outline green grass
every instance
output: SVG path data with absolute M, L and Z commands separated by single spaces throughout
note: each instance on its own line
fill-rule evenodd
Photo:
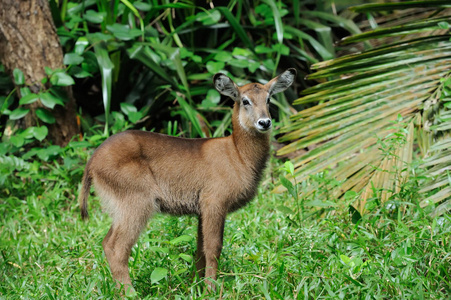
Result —
M 296 216 L 277 210 L 282 205 L 295 210 L 298 206 L 288 194 L 271 194 L 272 184 L 269 175 L 260 190 L 258 197 L 250 204 L 227 218 L 218 282 L 218 293 L 212 298 L 235 299 L 446 299 L 451 291 L 451 217 L 445 215 L 432 219 L 415 204 L 415 199 L 404 199 L 406 204 L 393 213 L 377 207 L 354 224 L 346 209 L 325 212 L 319 217 L 312 217 L 299 221 Z M 14 174 L 0 190 L 0 299 L 103 299 L 118 298 L 101 245 L 102 240 L 109 228 L 110 220 L 101 210 L 97 198 L 91 197 L 89 202 L 90 220 L 84 223 L 80 218 L 76 195 L 84 163 L 75 157 L 86 158 L 86 153 L 76 150 L 63 152 L 65 164 L 47 163 Z M 132 280 L 141 298 L 210 299 L 201 280 L 190 280 L 194 267 L 190 260 L 195 252 L 196 218 L 156 215 L 143 233 L 130 258 Z M 151 276 L 156 267 L 168 269 L 168 275 L 157 282 L 152 282 Z M 178 236 L 193 236 L 175 241 Z

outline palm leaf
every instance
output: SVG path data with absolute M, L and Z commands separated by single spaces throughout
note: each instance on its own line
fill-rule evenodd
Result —
M 423 0 L 421 1 L 407 1 L 390 3 L 378 4 L 367 4 L 359 6 L 353 8 L 353 10 L 357 12 L 380 11 L 384 11 L 396 9 L 422 8 L 442 8 L 451 7 L 451 5 L 448 0 Z
M 350 189 L 361 193 L 360 199 L 354 205 L 362 214 L 365 210 L 365 204 L 370 198 L 377 197 L 383 203 L 400 191 L 400 186 L 408 179 L 416 135 L 423 153 L 434 153 L 424 165 L 431 179 L 425 182 L 424 192 L 428 192 L 430 196 L 422 204 L 432 202 L 437 203 L 451 196 L 439 188 L 451 185 L 451 181 L 445 181 L 447 168 L 451 159 L 445 159 L 451 140 L 441 138 L 441 142 L 437 144 L 437 132 L 448 132 L 451 128 L 451 119 L 444 110 L 440 113 L 427 112 L 424 107 L 429 103 L 437 103 L 437 95 L 444 87 L 443 78 L 447 77 L 451 69 L 451 43 L 448 29 L 444 28 L 443 23 L 451 23 L 451 13 L 433 18 L 415 20 L 406 24 L 372 30 L 344 39 L 343 43 L 368 42 L 378 38 L 378 42 L 398 40 L 376 48 L 315 64 L 311 68 L 317 71 L 307 77 L 323 82 L 304 91 L 302 97 L 293 104 L 309 107 L 291 116 L 292 123 L 282 128 L 283 136 L 278 140 L 286 145 L 278 151 L 278 155 L 286 155 L 304 148 L 310 150 L 292 159 L 295 166 L 296 182 L 306 180 L 310 175 L 330 169 L 330 176 L 344 182 L 329 192 L 335 197 L 339 197 Z M 429 133 L 424 131 L 425 118 L 434 124 Z M 401 8 L 416 7 L 425 1 L 409 1 L 411 6 L 406 4 Z M 438 182 L 443 183 L 434 189 L 438 193 L 433 193 L 427 187 Z M 313 186 L 303 192 L 308 194 L 313 192 Z M 393 144 L 397 147 L 384 148 L 384 144 Z M 368 9 L 377 10 L 374 4 Z M 439 150 L 433 145 L 443 145 Z M 449 200 L 443 207 L 449 207 Z
M 436 208 L 434 214 L 440 214 L 451 209 L 451 178 L 449 170 L 451 169 L 451 137 L 449 134 L 451 130 L 451 112 L 448 105 L 451 100 L 451 75 L 443 79 L 437 92 L 431 100 L 425 104 L 423 122 L 424 127 L 423 138 L 419 140 L 421 148 L 425 153 L 425 157 L 422 166 L 425 171 L 422 175 L 428 178 L 422 184 L 419 192 L 425 196 L 420 206 L 434 205 L 441 202 Z

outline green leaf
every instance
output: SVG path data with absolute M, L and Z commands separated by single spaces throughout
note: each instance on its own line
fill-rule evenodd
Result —
M 110 58 L 107 48 L 107 44 L 103 41 L 99 41 L 94 39 L 94 49 L 98 64 L 99 64 L 102 78 L 102 94 L 105 113 L 106 124 L 105 128 L 105 132 L 108 133 L 108 121 L 110 112 L 111 98 L 112 87 L 113 77 L 113 72 L 114 65 Z
M 75 84 L 75 83 L 72 77 L 63 71 L 55 71 L 52 75 L 50 79 L 50 82 L 55 86 L 69 86 Z
M 238 47 L 234 47 L 232 53 L 232 55 L 238 57 L 242 56 L 244 57 L 248 57 L 252 56 L 252 52 L 248 49 Z
M 275 50 L 272 48 L 262 45 L 257 45 L 255 49 L 256 53 L 261 54 L 273 53 Z
M 137 37 L 141 36 L 142 32 L 138 29 L 134 28 L 130 28 L 126 25 L 116 23 L 112 25 L 107 25 L 107 30 L 111 32 L 115 37 L 121 40 L 127 41 L 135 39 Z
M 208 61 L 206 65 L 207 70 L 212 74 L 215 74 L 219 72 L 224 69 L 226 63 L 222 62 Z
M 85 20 L 86 20 L 89 22 L 98 24 L 103 22 L 106 15 L 106 12 L 97 12 L 93 10 L 88 10 L 83 16 Z
M 23 118 L 30 110 L 23 107 L 20 107 L 14 110 L 10 113 L 9 118 L 12 120 L 17 120 Z
M 20 106 L 21 105 L 30 104 L 35 102 L 39 99 L 39 95 L 37 94 L 32 93 L 22 97 L 19 101 Z
M 350 262 L 351 262 L 351 258 L 350 258 L 347 256 L 342 254 L 339 256 L 343 263 L 349 266 Z
M 29 159 L 37 154 L 37 149 L 39 148 L 33 148 L 29 150 L 22 156 L 22 159 L 27 160 Z
M 89 44 L 89 42 L 87 38 L 83 36 L 78 38 L 76 44 L 75 42 L 74 52 L 79 55 L 82 56 L 86 48 Z
M 215 89 L 209 89 L 207 93 L 206 99 L 210 102 L 214 104 L 219 104 L 221 97 L 220 93 Z
M 136 7 L 136 9 L 146 12 L 150 10 L 152 7 L 152 5 L 151 4 L 139 1 L 134 1 L 136 2 L 133 2 L 134 7 Z
M 135 123 L 139 121 L 143 116 L 143 114 L 142 112 L 138 112 L 136 107 L 128 103 L 124 102 L 120 104 L 121 110 L 125 115 L 129 118 L 130 122 Z
M 112 113 L 111 111 L 112 120 L 114 120 L 113 125 L 111 128 L 112 132 L 118 132 L 123 130 L 123 128 L 125 128 L 126 123 L 124 114 L 114 111 Z
M 73 67 L 68 70 L 70 71 L 68 71 L 70 75 L 76 78 L 82 78 L 91 77 L 92 75 L 92 74 L 86 71 L 82 68 L 78 66 L 73 66 Z
M 180 259 L 181 258 L 189 263 L 191 263 L 193 260 L 192 256 L 190 255 L 185 254 L 181 253 L 179 255 Z
M 50 76 L 56 71 L 54 70 L 49 67 L 45 66 L 44 68 L 45 72 L 48 76 Z
M 128 115 L 128 117 L 130 121 L 131 122 L 135 124 L 136 123 L 143 118 L 143 113 L 139 111 L 137 112 L 130 112 Z
M 220 101 L 221 97 L 218 91 L 214 89 L 209 89 L 207 93 L 206 97 L 202 102 L 200 106 L 203 108 L 207 108 L 216 107 Z
M 9 152 L 9 148 L 10 148 L 8 144 L 6 143 L 0 143 L 0 157 L 3 156 L 7 156 L 5 155 Z M 1 184 L 1 179 L 0 182 Z
M 248 67 L 249 64 L 248 61 L 242 58 L 237 59 L 233 58 L 235 59 L 230 60 L 227 64 L 234 67 L 243 69 L 247 67 Z
M 64 56 L 64 58 L 63 63 L 66 65 L 77 65 L 83 62 L 84 60 L 84 58 L 78 54 L 76 53 L 66 53 Z
M 212 25 L 218 23 L 221 17 L 221 13 L 217 10 L 209 10 L 211 11 L 200 12 L 196 15 L 196 19 L 198 22 L 202 22 L 203 25 L 206 26 Z
M 21 87 L 20 90 L 20 95 L 23 97 L 28 95 L 32 93 L 30 89 L 27 87 Z
M 158 282 L 167 276 L 168 272 L 168 270 L 164 268 L 158 267 L 154 269 L 154 270 L 151 274 L 151 283 L 154 284 Z
M 170 241 L 171 244 L 176 245 L 183 243 L 187 243 L 191 241 L 192 241 L 193 237 L 188 235 L 182 235 Z
M 260 69 L 261 63 L 257 61 L 249 61 L 249 63 L 248 68 L 251 73 L 254 73 L 259 67 Z
M 284 36 L 283 24 L 281 16 L 278 8 L 274 0 L 263 0 L 271 9 L 273 15 L 277 37 L 277 40 L 279 44 L 283 44 L 283 34 Z
M 16 147 L 22 147 L 25 143 L 25 138 L 20 135 L 12 135 L 9 140 L 11 144 L 15 146 Z
M 293 210 L 288 207 L 283 205 L 280 205 L 276 207 L 277 210 L 287 215 L 292 215 L 296 213 Z
M 282 44 L 276 44 L 272 46 L 274 47 L 273 48 L 276 52 L 280 52 L 283 56 L 284 55 L 288 56 L 290 53 L 290 49 L 286 46 Z
M 26 139 L 30 139 L 34 137 L 33 132 L 34 134 L 34 129 L 37 128 L 33 126 L 31 127 L 26 128 L 23 132 L 20 133 L 20 135 Z
M 214 59 L 217 61 L 223 62 L 227 62 L 234 58 L 233 57 L 231 53 L 226 51 L 222 51 L 216 54 L 215 53 Z
M 284 176 L 282 175 L 280 175 L 279 178 L 281 182 L 281 183 L 291 194 L 294 187 L 293 183 Z
M 48 134 L 48 128 L 45 126 L 41 126 L 39 127 L 33 127 L 33 135 L 37 140 L 42 141 L 45 139 Z
M 128 116 L 130 112 L 137 112 L 137 108 L 133 105 L 125 102 L 121 102 L 120 105 L 121 110 L 124 114 Z
M 50 158 L 58 156 L 62 151 L 61 147 L 56 145 L 53 145 L 46 148 L 39 149 L 37 152 L 37 155 L 41 160 L 48 161 Z
M 56 120 L 55 119 L 53 115 L 47 110 L 43 108 L 39 108 L 36 110 L 36 114 L 39 119 L 49 124 L 54 124 Z
M 13 71 L 13 75 L 15 84 L 17 85 L 21 85 L 25 84 L 25 80 L 24 73 L 20 70 L 16 68 Z
M 284 164 L 284 168 L 286 172 L 287 172 L 291 175 L 294 176 L 294 166 L 292 162 L 290 161 L 286 161 Z
M 53 95 L 51 92 L 47 91 L 40 94 L 39 95 L 40 100 L 43 105 L 51 109 L 52 109 L 56 106 L 54 105 L 59 105 L 63 106 L 65 105 L 63 101 L 59 98 Z

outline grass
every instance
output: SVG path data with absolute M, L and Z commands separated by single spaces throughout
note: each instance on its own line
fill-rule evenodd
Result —
M 252 203 L 227 218 L 218 282 L 218 292 L 215 296 L 207 295 L 202 280 L 190 280 L 194 269 L 192 259 L 195 253 L 196 218 L 155 215 L 133 250 L 130 261 L 132 279 L 140 298 L 202 299 L 446 299 L 451 292 L 451 219 L 449 215 L 432 218 L 415 204 L 415 193 L 406 193 L 403 208 L 393 212 L 377 206 L 354 224 L 346 208 L 335 211 L 324 211 L 320 217 L 312 217 L 299 221 L 296 215 L 276 208 L 282 206 L 296 210 L 298 205 L 288 193 L 273 195 L 271 179 L 267 176 L 258 196 Z M 64 163 L 42 163 L 15 173 L 0 190 L 0 299 L 104 299 L 118 298 L 101 245 L 110 225 L 108 217 L 103 213 L 96 198 L 91 196 L 89 203 L 90 219 L 86 223 L 81 220 L 76 198 L 86 152 L 79 149 L 67 149 L 62 153 Z M 169 273 L 158 281 L 153 276 L 155 268 L 165 268 Z

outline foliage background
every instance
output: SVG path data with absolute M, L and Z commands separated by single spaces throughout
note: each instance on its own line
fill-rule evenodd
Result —
M 201 1 L 195 4 L 189 1 L 170 3 L 161 2 L 95 1 L 78 1 L 51 2 L 57 30 L 66 54 L 65 59 L 68 74 L 74 78 L 74 89 L 82 117 L 84 131 L 88 132 L 95 122 L 93 118 L 112 126 L 117 117 L 115 113 L 121 109 L 127 120 L 149 129 L 166 130 L 168 120 L 178 120 L 178 130 L 187 136 L 220 136 L 230 125 L 230 103 L 223 104 L 218 93 L 211 86 L 211 78 L 214 73 L 224 71 L 241 83 L 273 77 L 279 70 L 289 67 L 296 67 L 300 72 L 300 79 L 310 72 L 308 67 L 313 62 L 333 58 L 335 54 L 334 41 L 341 36 L 360 31 L 354 23 L 330 12 L 332 3 L 317 4 L 313 1 L 285 3 L 272 1 L 257 1 L 251 6 L 247 1 L 232 1 L 226 6 L 209 4 Z M 286 99 L 282 97 L 276 105 L 282 112 L 274 115 L 284 118 L 291 113 Z M 298 91 L 308 85 L 301 80 L 288 97 L 293 101 Z M 17 102 L 10 97 L 3 107 L 14 111 Z M 222 120 L 211 125 L 209 120 Z M 60 78 L 60 84 L 70 84 L 70 79 L 64 83 Z
M 373 75 L 377 66 L 389 71 L 396 66 L 411 66 L 413 61 L 399 62 L 400 54 L 391 46 L 398 38 L 409 44 L 408 33 L 377 32 L 378 27 L 389 28 L 418 21 L 418 10 L 392 15 L 392 7 L 354 11 L 346 9 L 363 1 L 194 1 L 137 1 L 115 0 L 49 1 L 64 53 L 65 70 L 46 70 L 50 88 L 37 95 L 28 93 L 17 99 L 14 87 L 27 90 L 20 71 L 15 69 L 12 78 L 0 71 L 0 126 L 3 132 L 0 147 L 0 214 L 3 218 L 0 235 L 1 270 L 0 295 L 10 298 L 54 298 L 78 296 L 82 298 L 110 298 L 115 292 L 100 245 L 109 225 L 96 200 L 91 201 L 93 216 L 87 225 L 79 221 L 76 194 L 85 163 L 91 151 L 110 135 L 129 128 L 144 129 L 189 137 L 223 136 L 230 133 L 231 103 L 212 88 L 211 79 L 215 72 L 224 72 L 241 84 L 267 80 L 289 66 L 298 69 L 298 80 L 291 90 L 272 101 L 272 112 L 276 122 L 274 148 L 295 163 L 281 170 L 280 161 L 273 160 L 257 201 L 244 210 L 231 216 L 226 229 L 219 298 L 255 297 L 300 299 L 319 298 L 442 298 L 450 292 L 450 219 L 448 214 L 429 216 L 442 202 L 421 208 L 420 185 L 434 180 L 416 172 L 423 163 L 415 159 L 432 149 L 443 166 L 439 185 L 427 184 L 429 196 L 448 190 L 447 135 L 446 115 L 449 80 L 448 53 L 449 29 L 446 10 L 447 1 L 428 1 L 434 8 L 426 11 L 422 18 L 438 18 L 421 23 L 410 32 L 415 40 L 428 29 L 427 36 L 419 38 L 430 48 L 438 38 L 445 52 L 431 51 L 436 61 L 424 57 L 440 70 L 427 92 L 444 94 L 431 110 L 425 109 L 423 100 L 411 110 L 393 112 L 383 125 L 388 127 L 374 141 L 374 124 L 365 125 L 371 130 L 365 132 L 373 141 L 373 155 L 365 156 L 393 162 L 391 172 L 402 180 L 385 189 L 388 201 L 384 202 L 381 188 L 369 186 L 367 213 L 354 209 L 361 196 L 358 189 L 351 189 L 352 176 L 336 176 L 337 170 L 349 170 L 348 165 L 310 165 L 314 170 L 304 176 L 301 161 L 321 149 L 335 140 L 325 134 L 334 117 L 339 126 L 346 125 L 333 109 L 329 115 L 317 108 L 330 102 L 337 87 L 349 81 L 344 93 L 351 93 L 357 75 L 370 71 L 368 77 L 384 89 L 388 83 Z M 195 223 L 190 217 L 176 218 L 157 216 L 134 249 L 130 265 L 137 289 L 143 297 L 207 298 L 200 281 L 188 282 L 195 245 Z M 53 123 L 52 114 L 38 115 L 39 127 L 18 130 L 13 123 L 23 117 L 29 104 L 40 100 L 48 109 L 64 103 L 57 91 L 60 86 L 72 86 L 79 106 L 78 115 L 83 135 L 62 148 L 47 140 L 46 124 Z M 411 147 L 412 162 L 408 173 L 398 151 L 413 143 L 412 126 L 419 124 L 418 117 L 403 112 L 422 112 L 422 117 L 444 127 L 441 134 L 426 137 L 431 143 L 425 148 Z M 295 135 L 298 128 L 305 132 L 323 133 L 327 137 L 320 141 L 310 134 L 311 143 L 299 145 L 301 137 Z M 321 126 L 313 127 L 304 114 L 317 111 L 316 119 L 327 116 Z M 356 106 L 355 110 L 363 111 L 362 123 L 372 114 L 384 114 L 383 109 L 376 112 Z M 349 35 L 355 35 L 341 44 L 336 42 Z M 274 194 L 269 190 L 280 190 L 282 185 L 285 192 Z M 310 95 L 292 102 L 302 93 Z M 407 45 L 404 54 L 412 56 Z M 384 48 L 389 59 L 383 59 Z M 358 122 L 352 124 L 363 131 Z

